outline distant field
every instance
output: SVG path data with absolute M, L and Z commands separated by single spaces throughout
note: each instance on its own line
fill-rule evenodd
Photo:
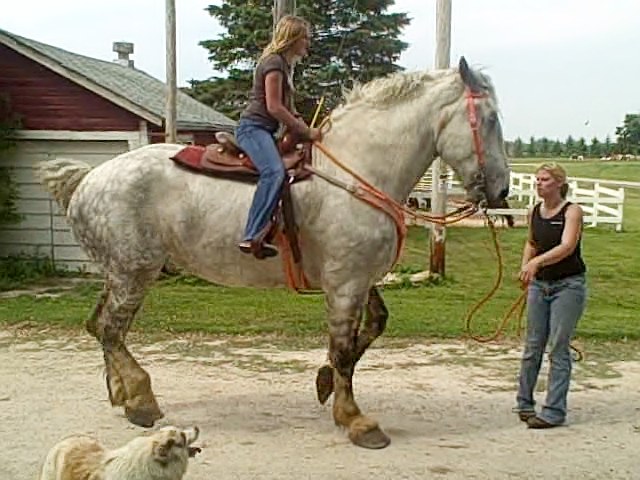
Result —
M 513 171 L 524 173 L 531 173 L 535 171 L 535 165 L 545 162 L 550 162 L 554 161 L 561 164 L 567 171 L 568 175 L 572 177 L 581 177 L 605 179 L 610 180 L 633 181 L 640 182 L 640 161 L 632 161 L 622 162 L 590 160 L 580 162 L 568 160 L 565 158 L 538 159 L 533 158 L 529 159 L 516 159 L 511 161 Z

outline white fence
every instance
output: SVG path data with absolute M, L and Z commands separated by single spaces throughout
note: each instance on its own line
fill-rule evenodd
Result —
M 616 231 L 621 231 L 623 223 L 623 212 L 625 192 L 623 187 L 612 188 L 604 185 L 615 185 L 616 182 L 596 179 L 568 177 L 569 188 L 567 197 L 569 201 L 579 204 L 582 208 L 584 213 L 584 222 L 586 226 L 595 226 L 603 224 L 613 224 Z M 527 208 L 519 209 L 513 209 L 513 214 L 526 214 L 527 209 L 533 205 L 538 200 L 535 189 L 535 175 L 528 173 L 512 173 L 510 184 L 510 199 L 525 202 Z
M 425 174 L 419 180 L 408 197 L 416 200 L 421 208 L 426 208 L 431 197 L 431 193 L 433 188 L 432 175 L 432 171 L 430 167 Z M 446 180 L 447 193 L 450 195 L 462 195 L 465 191 L 460 181 L 456 179 L 453 170 L 443 165 L 443 169 L 441 173 L 441 180 Z
M 567 199 L 580 205 L 584 212 L 584 221 L 586 226 L 595 226 L 605 224 L 613 224 L 616 231 L 622 231 L 625 190 L 619 185 L 625 185 L 625 182 L 575 177 L 568 177 L 569 189 Z M 510 190 L 509 201 L 516 200 L 525 204 L 519 208 L 489 210 L 494 214 L 509 214 L 519 216 L 526 216 L 529 207 L 533 206 L 538 199 L 535 188 L 535 174 L 527 173 L 512 173 L 510 179 Z M 430 198 L 432 189 L 432 178 L 430 169 L 418 183 L 409 197 L 417 200 L 421 204 Z M 459 180 L 455 179 L 453 172 L 449 169 L 446 174 L 448 193 L 453 195 L 465 192 Z

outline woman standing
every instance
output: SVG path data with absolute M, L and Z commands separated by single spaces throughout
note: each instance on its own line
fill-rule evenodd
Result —
M 528 427 L 538 429 L 555 427 L 565 423 L 571 371 L 570 341 L 584 309 L 586 297 L 585 275 L 586 269 L 581 255 L 582 211 L 581 207 L 566 200 L 568 188 L 566 173 L 561 166 L 554 164 L 543 164 L 536 171 L 536 185 L 537 193 L 541 200 L 533 209 L 530 216 L 528 240 L 525 244 L 519 278 L 528 289 L 527 303 L 528 308 L 526 342 L 522 358 L 517 399 L 517 411 L 521 420 L 527 422 Z M 550 363 L 546 399 L 540 413 L 536 414 L 533 395 L 546 346 L 548 347 Z
M 277 203 L 280 189 L 285 177 L 284 167 L 273 136 L 281 124 L 304 139 L 319 140 L 321 136 L 319 129 L 308 127 L 305 122 L 296 116 L 294 112 L 292 98 L 293 91 L 292 74 L 294 64 L 308 53 L 310 41 L 310 24 L 300 17 L 288 15 L 283 17 L 277 24 L 271 41 L 264 50 L 254 72 L 254 81 L 249 104 L 241 115 L 236 135 L 239 146 L 248 154 L 259 173 L 259 179 L 250 209 L 243 238 L 238 246 L 245 254 L 260 250 L 263 258 L 275 256 L 278 252 L 276 246 L 260 241 Z

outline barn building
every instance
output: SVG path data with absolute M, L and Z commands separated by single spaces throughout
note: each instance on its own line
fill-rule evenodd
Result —
M 0 166 L 11 168 L 19 188 L 18 210 L 23 219 L 21 223 L 2 227 L 0 231 L 0 257 L 20 254 L 50 257 L 57 266 L 74 270 L 92 268 L 75 240 L 64 218 L 60 215 L 57 206 L 33 177 L 33 166 L 41 161 L 58 157 L 75 158 L 96 165 L 117 155 L 146 144 L 164 141 L 164 117 L 166 84 L 136 68 L 128 55 L 133 52 L 133 44 L 116 42 L 113 49 L 119 54 L 116 61 L 105 61 L 80 55 L 0 30 L 0 95 L 9 101 L 11 110 L 20 121 L 16 148 L 0 160 Z M 179 91 L 177 98 L 177 120 L 178 142 L 201 144 L 211 143 L 216 130 L 233 131 L 234 121 Z

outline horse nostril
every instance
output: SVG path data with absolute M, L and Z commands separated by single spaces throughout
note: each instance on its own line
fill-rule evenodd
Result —
M 501 199 L 505 199 L 508 197 L 509 193 L 509 188 L 507 187 L 502 190 L 501 191 L 499 195 Z

